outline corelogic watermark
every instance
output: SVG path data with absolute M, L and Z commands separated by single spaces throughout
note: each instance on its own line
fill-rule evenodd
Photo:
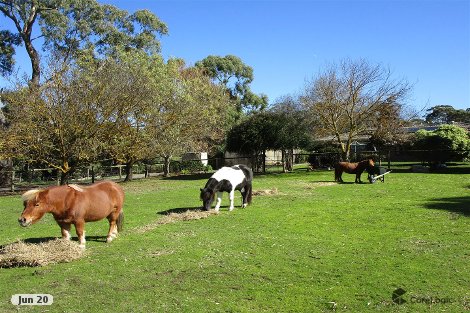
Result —
M 450 297 L 432 296 L 424 296 L 411 294 L 407 294 L 407 291 L 402 288 L 398 288 L 392 292 L 392 302 L 396 304 L 401 305 L 406 303 L 413 304 L 438 305 L 442 305 L 449 304 L 453 303 L 453 301 Z

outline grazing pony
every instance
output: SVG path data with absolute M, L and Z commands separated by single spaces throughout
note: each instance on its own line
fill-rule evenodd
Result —
M 356 174 L 355 184 L 356 183 L 362 183 L 361 179 L 360 178 L 363 171 L 367 169 L 369 171 L 373 169 L 375 164 L 373 160 L 372 159 L 369 159 L 358 162 L 359 163 L 340 162 L 335 165 L 335 181 L 339 182 L 343 182 L 342 177 L 342 173 L 345 172 L 349 174 Z
M 36 222 L 42 218 L 45 213 L 51 213 L 58 224 L 61 228 L 62 238 L 69 240 L 71 225 L 74 225 L 79 240 L 80 246 L 84 248 L 86 243 L 84 227 L 85 222 L 96 221 L 100 220 L 106 217 L 110 225 L 107 237 L 107 242 L 111 242 L 118 234 L 122 230 L 123 218 L 123 213 L 122 209 L 124 200 L 124 193 L 121 187 L 116 183 L 109 181 L 102 181 L 87 187 L 82 187 L 75 185 L 52 186 L 41 190 L 30 190 L 24 193 L 22 197 L 24 204 L 24 209 L 21 216 L 18 220 L 21 226 L 26 227 Z
M 230 204 L 229 210 L 232 211 L 234 208 L 234 194 L 235 190 L 239 190 L 242 195 L 242 207 L 244 208 L 251 202 L 252 196 L 252 186 L 253 174 L 251 169 L 244 165 L 235 165 L 231 167 L 224 167 L 220 169 L 211 176 L 203 189 L 201 189 L 200 197 L 203 202 L 203 208 L 209 211 L 214 200 L 215 193 L 217 193 L 217 200 L 215 210 L 218 211 L 220 207 L 223 192 L 229 192 Z

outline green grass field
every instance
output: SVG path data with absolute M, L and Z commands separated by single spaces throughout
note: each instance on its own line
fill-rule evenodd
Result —
M 333 183 L 333 171 L 308 172 L 299 168 L 295 173 L 261 175 L 255 176 L 253 203 L 245 209 L 239 207 L 241 200 L 237 194 L 236 210 L 228 212 L 228 196 L 224 196 L 221 212 L 205 219 L 184 221 L 144 228 L 171 212 L 182 212 L 200 207 L 199 188 L 203 187 L 208 176 L 185 176 L 134 181 L 123 185 L 126 193 L 125 214 L 125 228 L 118 239 L 110 244 L 104 243 L 107 227 L 106 221 L 87 224 L 87 247 L 85 256 L 77 261 L 32 268 L 27 267 L 0 269 L 0 312 L 333 312 L 462 312 L 470 309 L 470 164 L 450 168 L 439 173 L 410 173 L 407 166 L 395 166 L 392 173 L 385 177 L 385 182 L 354 184 L 354 175 L 344 174 L 345 184 Z M 39 238 L 58 237 L 61 231 L 50 215 L 29 228 L 21 228 L 16 221 L 23 209 L 20 196 L 0 197 L 0 246 L 21 240 L 35 241 Z M 11 295 L 18 294 L 52 294 L 55 300 L 51 306 L 13 306 L 10 302 Z M 392 301 L 392 293 L 400 287 L 407 292 L 401 298 L 407 302 L 399 305 Z

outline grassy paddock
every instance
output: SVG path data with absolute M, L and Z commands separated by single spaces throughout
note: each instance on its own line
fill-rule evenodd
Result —
M 142 232 L 142 226 L 153 224 L 167 213 L 198 209 L 201 204 L 198 198 L 199 188 L 203 187 L 208 176 L 185 176 L 173 178 L 141 180 L 123 184 L 126 193 L 125 214 L 125 229 L 117 240 L 110 244 L 104 243 L 107 227 L 105 221 L 87 224 L 87 250 L 85 256 L 73 262 L 30 268 L 0 269 L 0 312 L 7 312 L 231 312 L 364 312 L 369 311 L 398 312 L 459 312 L 470 309 L 470 171 L 469 164 L 453 167 L 441 173 L 409 173 L 406 166 L 394 168 L 394 172 L 386 176 L 385 183 L 353 184 L 354 176 L 345 174 L 345 184 L 332 183 L 333 171 L 308 172 L 299 168 L 295 173 L 259 175 L 255 177 L 254 188 L 258 193 L 249 207 L 228 212 L 228 197 L 224 196 L 222 212 L 202 220 L 184 221 L 150 227 Z M 29 228 L 22 228 L 16 223 L 23 207 L 19 196 L 0 197 L 0 244 L 7 244 L 19 240 L 36 241 L 61 235 L 51 215 Z M 47 307 L 13 307 L 9 298 L 16 293 L 46 293 L 54 296 L 54 303 Z M 398 288 L 405 289 L 404 304 L 398 305 L 392 302 L 392 292 Z

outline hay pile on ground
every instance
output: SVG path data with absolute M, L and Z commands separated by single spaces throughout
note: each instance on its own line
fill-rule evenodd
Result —
M 314 182 L 312 183 L 302 183 L 302 186 L 306 189 L 314 189 L 318 187 L 330 186 L 337 185 L 339 184 L 336 182 Z
M 26 243 L 21 241 L 4 246 L 0 250 L 0 268 L 25 267 L 31 267 L 42 266 L 50 264 L 68 262 L 79 258 L 84 254 L 84 249 L 80 248 L 77 242 L 60 239 L 56 239 L 45 242 L 36 244 L 34 243 Z
M 255 190 L 251 193 L 255 196 L 263 196 L 278 195 L 279 193 L 277 188 L 272 188 L 274 189 L 259 190 Z
M 171 213 L 158 220 L 153 223 L 137 228 L 136 231 L 138 233 L 144 233 L 150 231 L 154 229 L 160 225 L 174 223 L 180 221 L 197 220 L 206 218 L 212 215 L 218 214 L 218 212 L 214 210 L 205 211 L 195 210 L 188 210 L 181 213 Z

